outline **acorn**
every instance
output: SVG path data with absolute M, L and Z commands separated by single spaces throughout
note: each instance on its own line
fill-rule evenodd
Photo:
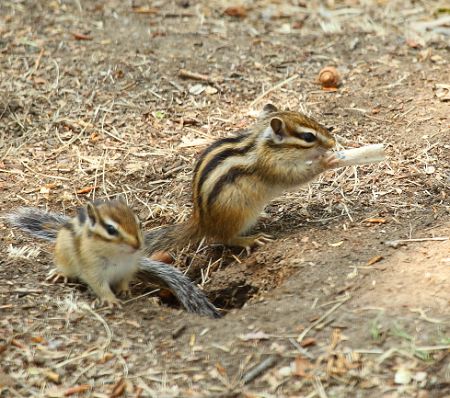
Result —
M 320 72 L 319 73 L 318 80 L 322 86 L 323 90 L 331 90 L 335 89 L 339 86 L 340 82 L 340 75 L 336 68 L 334 67 L 329 66 L 322 68 Z

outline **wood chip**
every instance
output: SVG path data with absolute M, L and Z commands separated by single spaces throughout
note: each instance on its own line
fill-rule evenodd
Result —
M 372 223 L 377 224 L 382 224 L 386 223 L 386 219 L 382 218 L 367 218 L 369 219 L 365 219 L 364 222 Z
M 224 13 L 229 16 L 241 18 L 245 18 L 247 16 L 247 12 L 245 8 L 241 6 L 230 6 L 225 9 Z
M 149 7 L 143 6 L 141 7 L 135 7 L 131 10 L 135 13 L 138 14 L 143 14 L 154 15 L 159 13 L 159 9 L 153 7 Z
M 70 396 L 88 391 L 92 388 L 91 385 L 87 384 L 83 384 L 81 385 L 75 386 L 68 389 L 64 392 L 64 396 Z
M 377 255 L 371 258 L 367 261 L 367 265 L 372 265 L 382 260 L 384 257 L 380 255 Z
M 81 189 L 76 192 L 78 194 L 85 194 L 89 193 L 94 190 L 98 188 L 95 186 L 88 186 L 90 187 L 85 187 Z
M 75 40 L 85 41 L 89 41 L 92 40 L 92 37 L 86 35 L 78 32 L 72 32 L 72 36 L 73 36 Z

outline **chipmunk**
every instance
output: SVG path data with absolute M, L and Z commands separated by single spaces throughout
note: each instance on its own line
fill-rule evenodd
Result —
M 138 263 L 143 245 L 143 235 L 138 218 L 128 206 L 120 200 L 105 202 L 95 203 L 88 203 L 86 207 L 79 210 L 78 215 L 62 226 L 57 235 L 54 253 L 54 260 L 56 267 L 55 275 L 51 275 L 54 281 L 62 277 L 66 283 L 68 279 L 79 279 L 88 284 L 97 296 L 101 304 L 105 303 L 112 307 L 121 305 L 111 288 L 112 286 L 118 294 L 129 296 L 129 283 L 138 271 Z
M 191 217 L 185 222 L 145 233 L 146 252 L 151 253 L 156 251 L 179 247 L 206 237 L 216 242 L 229 246 L 243 247 L 249 252 L 251 247 L 272 240 L 270 236 L 264 234 L 244 235 L 256 222 L 259 215 L 269 201 L 287 190 L 308 182 L 327 169 L 333 168 L 337 161 L 336 157 L 327 151 L 335 146 L 335 141 L 327 129 L 314 120 L 300 113 L 291 111 L 279 111 L 273 104 L 267 104 L 264 108 L 259 120 L 245 132 L 235 136 L 218 140 L 208 147 L 201 155 L 195 167 L 192 184 L 193 209 Z
M 291 111 L 281 111 L 271 104 L 267 104 L 263 109 L 258 121 L 246 131 L 238 135 L 218 140 L 209 146 L 201 155 L 195 167 L 192 184 L 193 210 L 191 216 L 186 222 L 153 230 L 144 234 L 145 253 L 149 253 L 181 247 L 200 240 L 204 237 L 224 245 L 243 247 L 249 252 L 252 246 L 263 244 L 273 239 L 266 234 L 244 235 L 256 222 L 260 213 L 271 200 L 287 190 L 308 182 L 323 172 L 334 167 L 338 162 L 337 156 L 327 151 L 335 146 L 335 141 L 327 129 L 314 120 L 300 113 Z M 29 232 L 33 232 L 33 225 L 28 225 Z M 53 213 L 54 221 L 58 221 L 58 215 Z
M 100 303 L 105 303 L 112 307 L 121 305 L 112 288 L 119 294 L 130 296 L 129 283 L 139 273 L 144 278 L 160 286 L 170 289 L 188 311 L 219 318 L 219 313 L 202 292 L 193 285 L 191 281 L 178 270 L 166 264 L 143 257 L 143 235 L 139 219 L 125 202 L 120 199 L 108 201 L 88 203 L 86 207 L 80 209 L 76 217 L 71 218 L 58 214 L 45 212 L 35 208 L 21 208 L 7 216 L 8 223 L 30 233 L 34 236 L 56 242 L 54 253 L 54 260 L 56 267 L 47 279 L 57 280 L 62 277 L 66 283 L 68 279 L 77 278 L 88 284 L 97 296 Z

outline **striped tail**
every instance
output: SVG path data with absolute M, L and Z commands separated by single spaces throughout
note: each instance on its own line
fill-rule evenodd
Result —
M 139 278 L 162 287 L 168 288 L 172 292 L 187 311 L 193 313 L 214 318 L 220 318 L 221 314 L 214 305 L 210 302 L 205 294 L 187 277 L 179 270 L 167 264 L 142 257 L 139 263 Z
M 30 234 L 34 237 L 51 241 L 55 241 L 59 230 L 70 220 L 70 218 L 62 214 L 47 212 L 41 209 L 26 207 L 22 207 L 6 215 L 6 220 L 10 225 L 26 232 Z

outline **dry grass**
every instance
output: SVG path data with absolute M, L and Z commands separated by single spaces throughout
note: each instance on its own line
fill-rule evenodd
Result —
M 356 147 L 372 143 L 385 143 L 390 161 L 380 164 L 329 171 L 310 185 L 280 197 L 268 207 L 259 227 L 280 239 L 248 256 L 202 243 L 177 253 L 176 264 L 231 313 L 218 322 L 191 317 L 178 310 L 147 301 L 145 286 L 134 285 L 135 296 L 123 312 L 93 311 L 87 304 L 90 294 L 79 285 L 57 286 L 44 282 L 52 249 L 3 228 L 0 299 L 0 396 L 193 397 L 309 397 L 384 396 L 443 396 L 450 395 L 448 318 L 432 307 L 405 314 L 397 307 L 391 316 L 379 303 L 373 283 L 383 272 L 384 262 L 366 265 L 375 255 L 392 256 L 386 247 L 379 248 L 380 241 L 426 239 L 425 245 L 448 244 L 432 238 L 448 236 L 450 148 L 448 103 L 439 100 L 433 91 L 436 83 L 444 83 L 448 66 L 448 24 L 437 3 L 385 1 L 301 2 L 243 2 L 246 18 L 227 17 L 222 2 L 195 2 L 185 9 L 177 2 L 138 2 L 133 10 L 128 2 L 113 1 L 35 2 L 5 1 L 0 6 L 0 183 L 2 211 L 22 206 L 38 206 L 70 214 L 87 199 L 126 196 L 148 228 L 183 221 L 190 213 L 190 177 L 195 160 L 208 143 L 249 125 L 265 101 L 306 113 L 333 127 L 341 147 Z M 315 81 L 318 71 L 327 64 L 338 66 L 344 82 L 337 92 L 324 92 Z M 359 296 L 373 290 L 373 305 L 364 309 L 352 307 Z M 433 290 L 425 278 L 417 283 Z M 443 246 L 423 246 L 430 252 Z M 418 256 L 414 245 L 410 257 Z

